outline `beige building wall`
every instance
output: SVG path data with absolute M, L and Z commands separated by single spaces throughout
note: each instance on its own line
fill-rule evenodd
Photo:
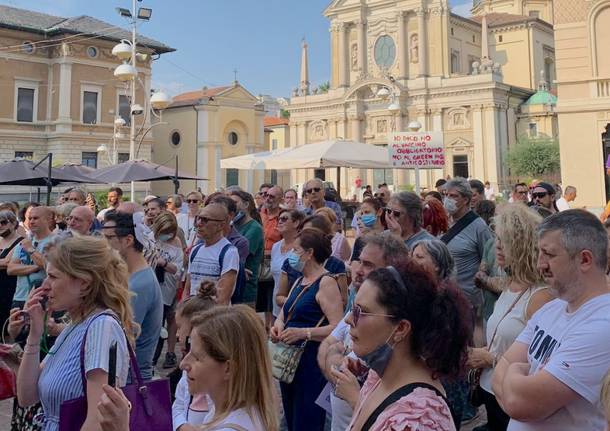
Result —
M 607 190 L 608 177 L 605 172 L 605 162 L 610 150 L 610 141 L 603 145 L 602 136 L 610 122 L 610 68 L 607 63 L 607 50 L 608 30 L 610 26 L 610 1 L 606 0 L 575 2 L 568 0 L 556 0 L 554 13 L 555 21 L 555 45 L 557 61 L 558 107 L 562 181 L 563 185 L 574 185 L 578 190 L 577 206 L 585 205 L 589 208 L 599 208 L 604 206 L 609 197 Z
M 228 179 L 236 179 L 239 186 L 252 193 L 264 179 L 264 172 L 245 170 L 237 171 L 237 178 L 230 176 L 232 172 L 220 168 L 220 160 L 265 150 L 265 141 L 263 126 L 264 109 L 258 100 L 237 83 L 230 87 L 202 90 L 202 94 L 182 100 L 182 95 L 176 96 L 174 104 L 164 111 L 163 121 L 169 124 L 154 127 L 153 161 L 173 168 L 177 154 L 179 162 L 179 170 L 190 175 L 195 175 L 204 180 L 180 182 L 180 191 L 186 193 L 195 188 L 200 188 L 205 195 L 228 186 Z M 158 182 L 152 184 L 152 189 L 155 194 L 166 196 L 174 191 L 172 182 Z M 177 146 L 171 143 L 173 133 L 180 133 L 180 142 Z M 229 137 L 234 132 L 238 138 L 236 145 L 230 144 Z
M 480 15 L 486 13 L 505 13 L 528 16 L 532 15 L 536 15 L 547 22 L 553 24 L 554 20 L 554 15 L 553 0 L 474 0 L 474 5 L 472 9 L 473 15 Z M 572 0 L 575 1 L 582 1 L 580 0 Z

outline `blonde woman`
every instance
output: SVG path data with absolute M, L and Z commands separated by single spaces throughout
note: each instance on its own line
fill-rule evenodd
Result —
M 214 403 L 200 430 L 206 431 L 278 431 L 278 408 L 274 401 L 270 359 L 267 348 L 265 330 L 262 322 L 251 308 L 245 305 L 230 306 L 218 306 L 192 319 L 191 350 L 182 361 L 181 368 L 187 372 L 189 393 L 207 393 Z M 128 431 L 129 413 L 127 402 L 120 391 L 106 386 L 99 409 L 103 431 Z
M 169 211 L 162 211 L 154 220 L 152 228 L 159 257 L 156 264 L 155 271 L 161 290 L 163 305 L 163 321 L 167 323 L 168 338 L 168 346 L 162 368 L 174 368 L 178 365 L 175 353 L 176 339 L 176 327 L 175 312 L 177 296 L 177 289 L 183 267 L 184 255 L 181 241 L 177 238 L 178 226 L 175 215 Z M 161 352 L 162 342 L 157 347 L 153 361 L 155 364 Z
M 102 394 L 102 387 L 108 378 L 108 351 L 113 342 L 117 342 L 117 383 L 120 387 L 126 384 L 129 362 L 127 343 L 123 327 L 132 342 L 134 333 L 127 283 L 128 278 L 127 267 L 116 251 L 112 250 L 105 240 L 92 237 L 67 238 L 50 250 L 47 256 L 47 277 L 41 287 L 33 291 L 25 306 L 25 312 L 29 318 L 30 330 L 17 378 L 18 398 L 20 405 L 26 406 L 41 402 L 44 410 L 44 431 L 59 431 L 59 411 L 61 403 L 85 395 L 80 372 L 81 363 L 80 358 L 81 344 L 85 343 L 84 367 L 86 375 L 87 416 L 81 430 L 98 430 L 100 426 L 96 412 L 96 408 Z M 72 321 L 63 330 L 41 364 L 40 349 L 46 350 L 46 321 L 54 311 L 66 311 Z M 24 321 L 22 312 L 14 309 L 10 318 L 10 329 L 12 333 L 19 331 Z M 46 311 L 43 305 L 46 301 Z
M 498 404 L 492 390 L 492 375 L 496 363 L 524 328 L 532 315 L 543 305 L 552 299 L 548 291 L 543 285 L 542 277 L 537 267 L 538 249 L 537 245 L 536 228 L 542 221 L 542 217 L 532 210 L 518 202 L 505 206 L 494 219 L 496 227 L 496 260 L 499 267 L 503 268 L 506 274 L 503 290 L 495 305 L 494 310 L 487 323 L 486 338 L 487 346 L 482 348 L 473 348 L 469 355 L 469 367 L 482 369 L 480 380 L 479 395 L 487 411 L 489 429 L 501 431 L 507 429 L 509 418 Z

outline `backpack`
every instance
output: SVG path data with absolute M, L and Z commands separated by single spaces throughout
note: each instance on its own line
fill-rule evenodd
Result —
M 240 262 L 236 278 L 235 287 L 231 299 L 231 304 L 236 304 L 243 303 L 243 296 L 245 289 L 246 283 L 247 277 L 246 279 L 245 265 Z M 226 253 L 232 245 L 229 243 L 224 246 L 221 251 L 219 255 L 219 264 L 221 273 Z M 192 263 L 196 255 L 201 247 L 204 246 L 204 243 L 199 243 L 194 246 L 190 256 L 189 263 L 190 265 Z

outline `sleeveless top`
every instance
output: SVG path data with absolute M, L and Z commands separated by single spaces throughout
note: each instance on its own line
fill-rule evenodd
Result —
M 287 319 L 290 310 L 298 295 L 305 289 L 306 290 L 298 299 L 289 319 L 285 324 L 285 328 L 295 327 L 298 328 L 311 328 L 317 325 L 324 314 L 320 306 L 316 300 L 316 295 L 319 290 L 321 280 L 324 276 L 314 281 L 309 287 L 303 285 L 301 280 L 295 288 L 290 292 L 289 297 L 285 303 L 283 308 L 284 312 L 284 318 Z M 322 325 L 326 324 L 323 321 Z
M 521 297 L 507 316 L 502 319 L 521 292 L 514 292 L 507 290 L 500 295 L 495 305 L 494 310 L 487 323 L 486 337 L 488 347 L 497 326 L 497 332 L 492 345 L 489 347 L 492 354 L 501 356 L 513 343 L 525 327 L 527 323 L 526 311 L 532 296 L 538 291 L 547 287 L 542 286 L 535 286 L 528 289 Z M 480 386 L 489 393 L 493 393 L 492 388 L 492 382 L 493 368 L 487 368 L 482 371 L 480 382 Z

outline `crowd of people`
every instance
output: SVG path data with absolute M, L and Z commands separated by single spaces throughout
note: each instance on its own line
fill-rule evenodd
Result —
M 70 429 L 116 431 L 134 429 L 135 408 L 121 388 L 134 382 L 155 382 L 167 369 L 172 404 L 149 414 L 171 417 L 172 430 L 293 431 L 374 431 L 457 430 L 485 411 L 486 422 L 477 431 L 605 430 L 610 420 L 610 342 L 603 341 L 610 331 L 609 224 L 583 209 L 569 209 L 577 190 L 568 186 L 562 195 L 551 183 L 515 184 L 509 202 L 500 202 L 488 182 L 456 178 L 437 182 L 436 189 L 420 195 L 405 191 L 394 193 L 383 183 L 374 193 L 368 185 L 348 230 L 341 206 L 326 194 L 323 181 L 311 178 L 299 192 L 264 183 L 255 196 L 235 186 L 205 196 L 199 191 L 162 197 L 147 196 L 141 204 L 123 201 L 122 189 L 113 186 L 107 194 L 108 208 L 98 209 L 94 196 L 74 188 L 61 195 L 56 207 L 8 202 L 0 203 L 0 317 L 4 337 L 21 346 L 11 429 L 55 431 Z M 66 414 L 67 404 L 83 396 L 82 420 Z

